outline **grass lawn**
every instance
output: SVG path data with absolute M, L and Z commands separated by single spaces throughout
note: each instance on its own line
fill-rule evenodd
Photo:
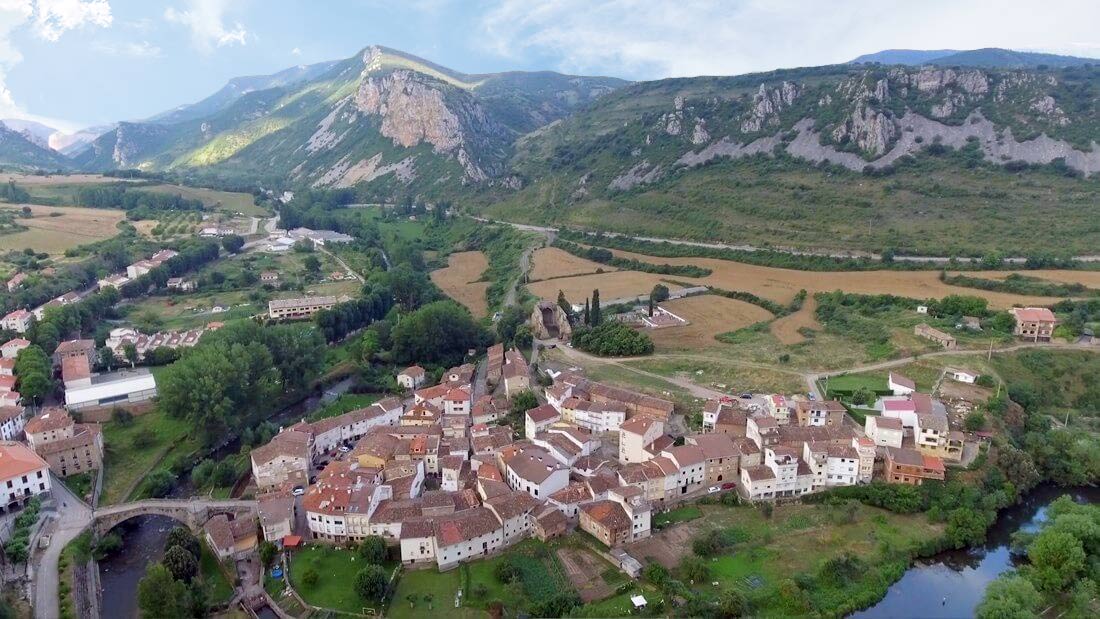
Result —
M 535 540 L 528 539 L 517 544 L 501 555 L 468 563 L 447 572 L 430 569 L 410 570 L 403 573 L 397 587 L 388 615 L 392 617 L 423 617 L 428 610 L 423 598 L 426 593 L 433 595 L 433 609 L 446 609 L 447 616 L 484 616 L 477 609 L 484 609 L 497 600 L 502 602 L 510 615 L 532 603 L 548 599 L 572 587 L 551 547 Z M 511 585 L 498 582 L 494 574 L 495 567 L 505 561 L 512 561 L 520 572 L 520 579 Z M 458 590 L 462 590 L 462 606 L 457 609 L 453 606 Z M 487 591 L 481 596 L 475 596 L 473 591 L 483 585 Z M 415 606 L 411 607 L 407 598 L 411 595 L 416 599 Z
M 675 509 L 655 515 L 652 520 L 653 527 L 662 528 L 672 524 L 694 520 L 703 516 L 702 512 L 698 506 L 694 505 L 686 505 Z
M 745 391 L 757 393 L 790 393 L 802 391 L 804 383 L 796 372 L 788 372 L 745 366 L 730 362 L 723 362 L 716 359 L 678 358 L 662 358 L 658 359 L 625 362 L 626 365 L 664 376 L 680 376 L 701 385 L 713 388 L 733 394 Z
M 161 462 L 190 453 L 198 448 L 195 438 L 190 435 L 190 428 L 186 421 L 170 418 L 155 407 L 151 412 L 136 417 L 126 426 L 113 421 L 103 425 L 104 442 L 106 451 L 104 485 L 100 498 L 101 505 L 108 505 L 124 501 L 132 494 L 146 474 L 158 468 Z M 155 437 L 153 443 L 146 447 L 135 447 L 133 436 L 146 429 Z
M 93 470 L 82 473 L 68 476 L 62 480 L 72 493 L 81 498 L 85 498 L 90 495 L 95 480 L 96 472 Z
M 850 519 L 841 507 L 805 504 L 776 506 L 770 520 L 762 510 L 752 506 L 699 506 L 705 517 L 690 523 L 700 531 L 713 528 L 721 530 L 733 544 L 710 562 L 711 575 L 708 580 L 720 582 L 722 587 L 734 586 L 742 589 L 762 614 L 780 610 L 776 607 L 780 583 L 801 573 L 814 572 L 823 561 L 849 551 L 873 565 L 881 560 L 893 561 L 901 551 L 942 534 L 942 525 L 929 523 L 924 514 L 902 515 L 860 504 Z M 696 590 L 715 592 L 708 582 L 696 584 Z M 876 573 L 873 566 L 868 572 Z
M 582 617 L 606 617 L 611 618 L 629 616 L 633 614 L 633 604 L 630 596 L 641 594 L 646 598 L 648 604 L 653 604 L 665 596 L 655 587 L 647 582 L 637 581 L 636 587 L 625 593 L 614 595 L 605 599 L 590 603 L 573 612 L 571 616 Z
M 887 377 L 879 375 L 857 374 L 855 375 L 845 375 L 830 377 L 827 382 L 828 389 L 830 392 L 853 392 L 862 388 L 866 388 L 875 391 L 885 391 L 888 389 L 887 384 Z
M 385 394 L 353 394 L 345 393 L 332 402 L 317 410 L 314 414 L 310 416 L 310 421 L 314 421 L 325 418 L 337 416 L 353 410 L 366 407 L 383 398 Z
M 464 605 L 458 608 L 454 607 L 454 600 L 457 593 L 462 587 L 462 569 L 456 569 L 442 573 L 432 568 L 405 571 L 401 576 L 387 615 L 395 619 L 407 618 L 418 619 L 437 613 L 447 617 L 485 617 L 484 611 Z M 432 595 L 431 610 L 423 597 L 428 594 Z M 411 605 L 408 599 L 410 595 L 415 599 Z
M 227 601 L 233 596 L 233 586 L 218 564 L 217 559 L 204 540 L 202 540 L 201 547 L 200 569 L 207 592 L 208 600 L 213 604 L 219 604 Z
M 295 589 L 308 604 L 361 615 L 367 607 L 377 608 L 372 604 L 365 603 L 354 591 L 354 580 L 357 573 L 367 565 L 354 551 L 321 546 L 309 546 L 293 552 L 290 564 L 290 580 Z M 317 583 L 311 587 L 305 586 L 302 581 L 303 572 L 310 569 L 314 570 L 319 576 Z M 387 563 L 384 567 L 388 576 L 392 571 L 394 565 Z
M 212 189 L 188 187 L 177 185 L 157 185 L 149 187 L 143 187 L 139 190 L 176 194 L 186 198 L 200 200 L 207 209 L 232 213 L 239 212 L 246 216 L 265 217 L 271 214 L 256 204 L 253 195 L 247 193 L 222 191 Z

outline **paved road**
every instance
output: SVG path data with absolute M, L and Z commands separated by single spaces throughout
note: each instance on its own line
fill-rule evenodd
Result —
M 57 478 L 52 478 L 52 493 L 58 509 L 58 518 L 51 525 L 51 543 L 40 556 L 34 568 L 34 603 L 36 619 L 55 619 L 59 618 L 58 593 L 58 564 L 60 555 L 65 546 L 80 534 L 92 521 L 92 509 L 80 500 Z
M 693 396 L 698 398 L 709 399 L 728 397 L 729 394 L 714 390 L 683 378 L 666 376 L 646 371 L 627 365 L 622 362 L 633 360 L 647 360 L 661 357 L 661 355 L 656 355 L 645 357 L 633 357 L 613 358 L 597 357 L 568 346 L 559 346 L 558 348 L 567 358 L 581 362 L 591 364 L 612 365 L 640 375 L 672 384 L 685 390 Z
M 850 368 L 816 373 L 805 373 L 804 377 L 811 392 L 817 397 L 821 397 L 816 385 L 818 381 L 825 378 L 847 374 L 863 373 L 902 366 L 920 359 L 948 356 L 973 356 L 1004 353 L 1031 348 L 1088 350 L 1100 353 L 1100 348 L 1087 344 L 1065 343 L 1020 343 L 1009 346 L 989 349 L 944 350 Z
M 638 236 L 602 231 L 599 233 L 606 237 L 618 237 L 647 242 L 671 244 L 713 249 L 721 249 L 750 252 L 762 251 L 783 253 L 791 255 L 837 258 L 866 258 L 880 261 L 883 257 L 878 253 L 855 250 L 843 251 L 823 251 L 805 250 L 783 247 L 762 247 L 746 244 L 732 244 L 716 242 L 708 242 L 646 236 Z M 912 255 L 914 256 L 893 256 L 895 261 L 922 263 L 946 264 L 954 260 L 961 263 L 978 262 L 981 258 Z M 551 237 L 561 232 L 559 228 L 526 224 L 476 217 L 471 218 L 481 222 L 508 225 L 520 230 L 543 233 Z M 1081 262 L 1100 262 L 1100 255 L 1082 255 L 1073 258 Z M 1003 259 L 1006 264 L 1022 264 L 1027 261 L 1027 257 L 1011 257 Z M 570 226 L 570 230 L 590 234 L 597 232 Z
M 334 259 L 346 272 L 351 274 L 356 279 L 361 282 L 365 281 L 363 277 L 357 272 L 353 270 L 338 256 L 329 251 L 323 247 L 320 246 L 316 249 Z

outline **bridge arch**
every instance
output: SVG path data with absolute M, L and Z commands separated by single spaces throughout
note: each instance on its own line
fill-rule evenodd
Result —
M 97 509 L 94 513 L 93 529 L 97 535 L 102 536 L 121 523 L 136 517 L 148 515 L 162 516 L 170 518 L 189 528 L 193 533 L 198 533 L 207 520 L 217 514 L 225 514 L 235 517 L 254 517 L 256 513 L 256 501 L 224 501 L 193 499 L 149 499 Z

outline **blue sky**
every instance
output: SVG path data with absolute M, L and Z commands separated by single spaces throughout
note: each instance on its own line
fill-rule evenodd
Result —
M 411 52 L 463 72 L 485 72 L 514 69 L 544 69 L 641 79 L 708 74 L 730 74 L 846 61 L 859 54 L 890 48 L 972 48 L 993 46 L 1050 51 L 1100 57 L 1100 2 L 1089 0 L 1047 0 L 1037 12 L 1034 1 L 922 0 L 675 0 L 311 0 L 0 0 L 0 117 L 31 117 L 65 129 L 145 117 L 205 97 L 234 76 L 272 72 L 294 65 L 348 57 L 369 44 L 381 44 Z

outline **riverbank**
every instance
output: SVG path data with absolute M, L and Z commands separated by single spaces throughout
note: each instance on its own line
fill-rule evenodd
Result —
M 1035 532 L 1045 520 L 1046 507 L 1060 496 L 1069 495 L 1078 503 L 1100 504 L 1100 487 L 1075 487 L 1065 488 L 1047 484 L 1036 488 L 1017 504 L 1002 510 L 993 526 L 988 530 L 986 541 L 982 544 L 956 550 L 948 550 L 913 560 L 904 574 L 885 591 L 882 599 L 872 606 L 851 615 L 852 619 L 887 619 L 906 618 L 949 619 L 974 615 L 988 585 L 1000 575 L 1018 566 L 1018 558 L 1011 554 L 1012 535 L 1018 531 Z

